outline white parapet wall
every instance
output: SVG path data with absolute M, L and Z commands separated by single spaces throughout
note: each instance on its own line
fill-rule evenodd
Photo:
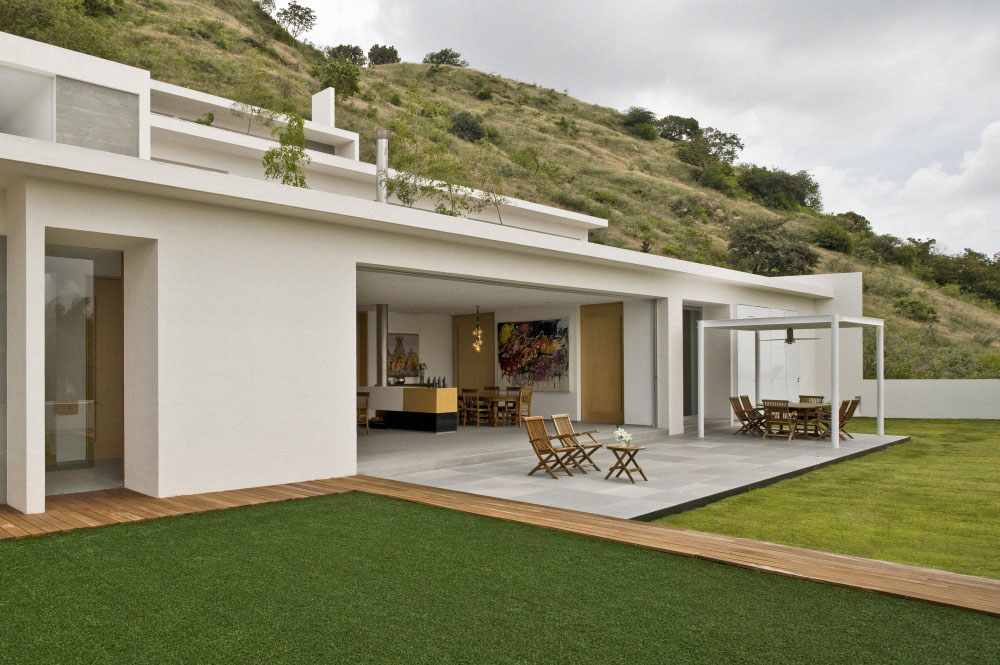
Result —
M 891 418 L 991 419 L 1000 419 L 1000 380 L 986 379 L 942 379 L 936 380 L 898 379 L 885 381 L 885 416 Z M 874 417 L 876 400 L 876 380 L 863 380 L 861 415 Z

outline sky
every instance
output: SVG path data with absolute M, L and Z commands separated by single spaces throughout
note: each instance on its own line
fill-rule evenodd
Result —
M 697 118 L 701 124 L 738 134 L 746 145 L 739 161 L 810 172 L 820 184 L 825 212 L 856 211 L 871 220 L 876 231 L 905 237 L 935 237 L 945 250 L 954 252 L 969 247 L 990 254 L 1000 251 L 1000 3 L 996 1 L 926 2 L 922 0 L 730 1 L 618 0 L 614 2 L 431 0 L 303 0 L 317 12 L 317 27 L 305 36 L 317 45 L 358 44 L 366 51 L 374 43 L 395 45 L 404 61 L 419 62 L 426 53 L 448 47 L 457 50 L 475 69 L 563 91 L 579 99 L 623 110 L 635 104 L 657 112 Z

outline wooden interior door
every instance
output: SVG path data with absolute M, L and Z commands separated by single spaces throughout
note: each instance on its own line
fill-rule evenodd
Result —
M 496 329 L 494 313 L 481 313 L 479 317 L 483 335 L 483 347 L 478 353 L 473 347 L 473 332 L 476 326 L 476 314 L 453 316 L 453 347 L 454 386 L 460 389 L 482 389 L 488 385 L 496 385 Z
M 617 302 L 597 305 L 582 305 L 580 309 L 581 409 L 581 420 L 592 423 L 624 424 L 623 353 L 623 303 Z
M 94 459 L 100 460 L 124 458 L 124 391 L 123 302 L 122 279 L 94 278 L 95 378 L 96 421 L 95 426 Z

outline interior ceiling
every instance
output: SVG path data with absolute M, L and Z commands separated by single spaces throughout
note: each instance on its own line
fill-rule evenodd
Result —
M 458 278 L 426 276 L 364 270 L 357 272 L 357 303 L 359 309 L 370 309 L 379 304 L 388 304 L 390 311 L 398 312 L 454 315 L 475 313 L 477 304 L 484 313 L 506 308 L 561 305 L 598 304 L 635 298 L 620 295 L 586 293 L 462 280 Z

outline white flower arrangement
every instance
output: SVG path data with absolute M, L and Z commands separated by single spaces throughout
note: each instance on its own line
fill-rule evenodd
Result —
M 622 444 L 626 445 L 630 445 L 632 439 L 632 435 L 620 426 L 615 429 L 613 434 L 616 441 Z

